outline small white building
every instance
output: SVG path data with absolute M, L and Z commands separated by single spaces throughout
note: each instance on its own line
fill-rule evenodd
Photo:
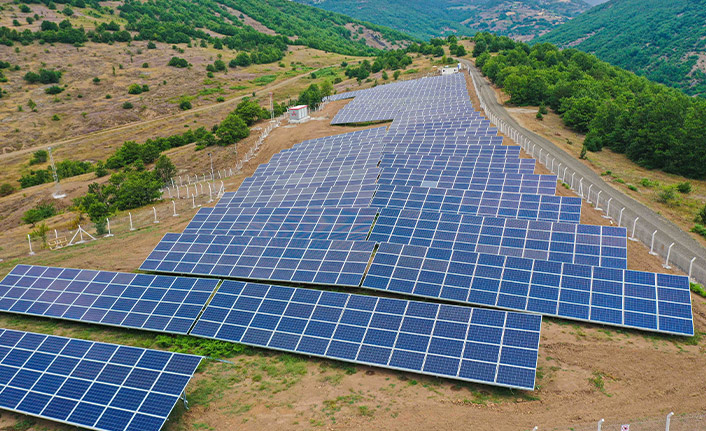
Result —
M 441 75 L 450 75 L 456 73 L 457 73 L 461 70 L 460 69 L 459 67 L 454 67 L 446 66 L 441 69 Z
M 289 123 L 302 123 L 307 121 L 310 119 L 307 105 L 298 105 L 300 106 L 289 107 L 288 110 Z

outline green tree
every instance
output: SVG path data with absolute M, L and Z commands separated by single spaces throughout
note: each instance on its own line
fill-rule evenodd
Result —
M 48 152 L 45 150 L 38 150 L 33 153 L 31 159 L 30 157 L 29 166 L 33 165 L 45 163 L 48 161 Z
M 176 167 L 166 155 L 161 155 L 157 160 L 155 164 L 154 174 L 164 185 L 170 182 L 172 178 L 176 175 L 177 171 Z
M 218 139 L 218 144 L 224 146 L 234 144 L 250 135 L 250 131 L 245 121 L 234 111 L 233 111 L 222 121 L 215 133 L 215 134 Z
M 54 203 L 39 203 L 34 207 L 26 211 L 22 217 L 22 221 L 27 224 L 35 224 L 39 221 L 49 218 L 57 214 L 57 211 L 53 204 Z

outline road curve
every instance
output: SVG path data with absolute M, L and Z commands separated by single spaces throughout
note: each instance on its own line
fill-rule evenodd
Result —
M 622 225 L 628 227 L 628 234 L 632 233 L 633 223 L 638 216 L 634 235 L 650 249 L 653 232 L 658 231 L 655 235 L 654 252 L 666 258 L 670 244 L 674 243 L 669 258 L 669 264 L 688 273 L 693 258 L 692 280 L 702 284 L 706 283 L 706 249 L 689 235 L 673 223 L 646 206 L 607 184 L 594 171 L 547 139 L 521 126 L 496 99 L 494 90 L 471 61 L 461 59 L 474 78 L 479 99 L 483 101 L 487 110 L 513 129 L 530 143 L 526 148 L 541 154 L 539 162 L 551 170 L 553 165 L 558 176 L 566 181 L 575 173 L 575 186 L 583 178 L 583 195 L 596 206 L 605 209 L 610 198 L 610 216 L 617 221 L 623 207 Z M 600 191 L 600 202 L 594 202 Z M 585 194 L 590 185 L 590 195 Z M 552 163 L 547 162 L 552 158 Z

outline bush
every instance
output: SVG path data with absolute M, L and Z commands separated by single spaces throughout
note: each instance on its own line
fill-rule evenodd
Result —
M 650 188 L 655 187 L 659 185 L 659 182 L 650 180 L 648 178 L 644 178 L 642 179 L 641 179 L 640 183 L 643 187 L 647 187 Z
M 44 84 L 59 83 L 63 72 L 52 70 L 40 69 L 38 73 L 32 72 L 27 72 L 24 77 L 27 82 L 31 84 L 38 82 Z
M 702 285 L 695 283 L 690 283 L 690 290 L 700 296 L 705 297 L 706 297 L 706 290 Z
M 60 121 L 60 118 L 58 114 L 54 114 L 51 119 L 53 120 L 51 121 Z
M 187 99 L 182 99 L 179 104 L 179 108 L 182 110 L 187 110 L 192 109 L 192 105 L 190 101 Z
M 692 190 L 692 186 L 690 182 L 681 182 L 683 183 L 679 183 L 676 187 L 679 192 L 683 194 L 689 194 Z
M 637 193 L 638 189 L 637 186 L 630 184 L 632 185 L 628 185 L 628 189 L 633 190 L 631 191 L 636 191 Z
M 29 163 L 30 166 L 38 164 L 46 163 L 48 160 L 48 152 L 45 150 L 38 150 L 33 153 Z
M 64 88 L 60 86 L 54 85 L 45 89 L 45 93 L 48 94 L 53 95 L 58 94 L 64 91 Z
M 140 94 L 144 91 L 142 91 L 142 86 L 141 86 L 138 84 L 132 83 L 128 88 L 128 94 L 133 94 L 135 95 Z
M 39 170 L 37 171 L 30 171 L 28 174 L 22 175 L 20 179 L 18 180 L 21 186 L 21 188 L 25 188 L 41 184 L 47 183 L 53 181 L 52 173 L 48 170 Z
M 57 214 L 57 210 L 55 208 L 52 203 L 40 203 L 33 208 L 25 212 L 21 220 L 26 224 L 31 224 L 33 225 L 37 222 L 48 218 L 53 216 Z
M 671 187 L 665 187 L 662 191 L 658 193 L 657 201 L 669 205 L 674 205 L 678 202 L 678 198 L 675 191 L 675 188 Z
M 155 49 L 157 48 L 155 43 L 151 41 L 149 41 L 147 45 L 147 49 Z
M 169 66 L 180 68 L 186 68 L 190 66 L 190 64 L 187 60 L 174 56 L 176 57 L 172 57 L 168 63 L 168 67 Z
M 142 68 L 149 68 L 149 64 L 146 62 L 142 64 Z
M 125 102 L 122 104 L 122 108 L 125 109 L 132 109 L 134 107 L 132 103 L 128 102 Z
M 218 144 L 223 146 L 235 143 L 249 136 L 250 132 L 246 122 L 238 115 L 236 111 L 233 111 L 227 116 L 219 126 L 215 133 L 219 140 Z
M 99 178 L 108 175 L 108 171 L 102 161 L 100 161 L 96 164 L 95 173 L 96 177 Z
M 0 197 L 8 196 L 8 195 L 12 194 L 15 190 L 13 186 L 7 183 L 3 183 L 5 184 L 0 185 Z
M 706 205 L 704 205 L 699 211 L 696 216 L 695 219 L 696 222 L 702 224 L 702 225 L 706 225 Z
M 706 237 L 706 228 L 705 226 L 700 224 L 696 224 L 690 231 L 698 234 L 704 237 Z

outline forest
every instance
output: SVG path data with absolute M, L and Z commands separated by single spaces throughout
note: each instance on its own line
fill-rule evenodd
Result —
M 626 155 L 629 159 L 648 169 L 656 169 L 690 178 L 706 179 L 706 100 L 690 97 L 680 91 L 653 82 L 600 60 L 594 56 L 575 49 L 561 50 L 549 43 L 530 45 L 487 33 L 480 33 L 473 38 L 476 44 L 473 54 L 482 73 L 509 94 L 511 104 L 548 106 L 561 116 L 565 125 L 581 133 L 587 133 L 584 145 L 588 151 L 599 151 L 604 147 Z
M 706 63 L 702 57 L 706 47 L 706 6 L 703 1 L 681 0 L 622 0 L 607 3 L 594 8 L 538 39 L 537 42 L 549 42 L 562 47 L 571 46 L 593 54 L 603 60 L 646 77 L 651 80 L 680 89 L 690 95 L 706 96 Z
M 117 6 L 117 15 L 128 22 L 123 28 L 114 22 L 98 25 L 95 30 L 86 31 L 83 27 L 74 27 L 68 19 L 60 22 L 43 21 L 38 31 L 25 30 L 21 31 L 8 27 L 0 27 L 0 44 L 11 46 L 16 42 L 24 45 L 39 41 L 43 43 L 66 43 L 80 45 L 90 41 L 101 43 L 126 42 L 133 40 L 147 40 L 173 44 L 188 43 L 198 40 L 212 44 L 217 48 L 228 48 L 255 53 L 256 62 L 277 61 L 282 57 L 272 52 L 284 53 L 288 45 L 303 45 L 318 49 L 348 55 L 375 55 L 379 50 L 368 45 L 364 39 L 345 26 L 357 25 L 379 33 L 388 42 L 399 42 L 405 45 L 411 41 L 409 37 L 399 32 L 334 13 L 284 0 L 159 0 L 147 2 L 127 0 Z M 98 3 L 81 0 L 40 0 L 49 7 L 57 10 L 57 3 L 75 7 L 92 7 L 95 14 L 115 15 L 116 10 Z M 274 35 L 264 34 L 243 23 L 245 14 L 278 33 Z M 19 0 L 28 4 L 40 2 L 36 0 Z

